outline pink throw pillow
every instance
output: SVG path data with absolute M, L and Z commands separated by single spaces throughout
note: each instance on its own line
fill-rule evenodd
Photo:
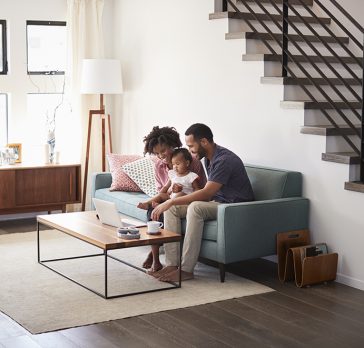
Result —
M 137 192 L 141 192 L 140 188 L 137 185 L 123 170 L 122 167 L 125 164 L 130 163 L 142 158 L 142 156 L 134 155 L 107 154 L 109 165 L 110 170 L 112 177 L 112 183 L 109 191 L 122 191 Z

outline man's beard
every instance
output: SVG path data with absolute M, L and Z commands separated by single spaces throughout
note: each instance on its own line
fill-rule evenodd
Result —
M 204 159 L 202 158 L 206 157 L 207 152 L 206 151 L 200 144 L 199 147 L 197 151 L 197 156 L 199 160 Z

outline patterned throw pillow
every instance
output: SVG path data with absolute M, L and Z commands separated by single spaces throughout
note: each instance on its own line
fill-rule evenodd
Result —
M 135 182 L 123 171 L 122 166 L 128 163 L 131 163 L 143 157 L 136 155 L 107 154 L 109 165 L 110 170 L 112 177 L 112 183 L 109 191 L 120 191 L 139 192 L 141 191 Z
M 156 186 L 154 170 L 154 162 L 149 158 L 143 158 L 133 162 L 123 165 L 122 168 L 129 177 L 138 185 L 141 190 L 149 196 L 155 196 L 158 192 Z

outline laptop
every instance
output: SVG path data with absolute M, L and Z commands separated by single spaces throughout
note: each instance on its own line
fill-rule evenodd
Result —
M 143 227 L 147 224 L 142 221 L 130 218 L 122 218 L 118 211 L 115 203 L 95 198 L 92 198 L 94 204 L 96 209 L 97 215 L 101 223 L 112 226 L 117 227 Z

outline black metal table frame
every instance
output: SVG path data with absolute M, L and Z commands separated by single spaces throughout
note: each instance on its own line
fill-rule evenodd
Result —
M 56 230 L 53 226 L 49 226 L 44 223 L 37 221 L 37 245 L 38 263 L 47 268 L 67 279 L 88 290 L 105 299 L 110 299 L 122 297 L 153 292 L 178 288 L 181 288 L 181 267 L 179 267 L 179 278 L 178 282 L 165 282 L 173 285 L 172 286 L 164 288 L 146 290 L 110 296 L 108 294 L 108 258 L 111 258 L 133 268 L 145 273 L 147 272 L 145 269 L 138 267 L 109 254 L 108 255 L 108 250 L 105 250 L 89 242 L 70 234 L 58 229 L 57 230 L 71 237 L 78 239 L 83 242 L 87 243 L 104 251 L 102 252 L 103 253 L 62 258 L 42 260 L 40 258 L 40 226 L 41 224 L 47 227 L 51 227 Z M 68 260 L 92 257 L 96 257 L 99 256 L 104 256 L 104 293 L 99 292 L 75 280 L 45 264 L 51 262 Z M 179 265 L 181 265 L 182 251 L 182 238 L 180 244 L 179 261 Z M 114 250 L 119 250 L 124 248 L 120 248 L 118 249 L 111 249 Z M 156 242 L 156 244 L 160 244 L 160 242 Z

